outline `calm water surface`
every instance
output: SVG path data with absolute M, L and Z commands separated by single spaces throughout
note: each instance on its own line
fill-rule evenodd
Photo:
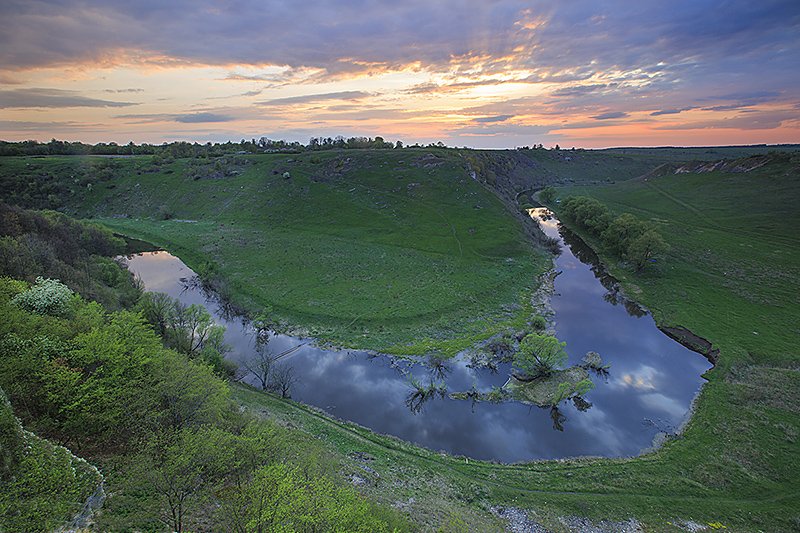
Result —
M 584 397 L 594 405 L 586 411 L 577 411 L 570 401 L 559 408 L 566 419 L 563 431 L 554 430 L 549 410 L 514 403 L 490 404 L 437 398 L 426 403 L 420 413 L 410 412 L 404 400 L 411 391 L 407 376 L 409 372 L 426 384 L 429 373 L 425 366 L 351 350 L 322 350 L 306 339 L 273 334 L 268 347 L 274 354 L 304 344 L 282 362 L 293 367 L 298 380 L 291 388 L 292 398 L 324 409 L 331 414 L 433 449 L 480 459 L 510 462 L 591 455 L 616 457 L 634 455 L 651 445 L 658 432 L 672 432 L 686 417 L 692 400 L 704 381 L 700 375 L 712 366 L 707 360 L 668 338 L 657 329 L 651 316 L 618 295 L 613 282 L 597 265 L 597 258 L 588 247 L 540 210 L 533 212 L 546 234 L 559 239 L 564 250 L 556 259 L 555 295 L 552 300 L 558 338 L 566 342 L 571 364 L 577 364 L 587 351 L 597 351 L 611 367 L 608 377 L 593 376 L 596 387 Z M 167 293 L 187 304 L 203 304 L 226 329 L 226 341 L 232 348 L 229 357 L 238 362 L 253 355 L 257 339 L 251 325 L 227 314 L 217 300 L 197 285 L 194 272 L 167 251 L 141 253 L 128 258 L 128 268 L 141 278 L 147 290 Z M 469 390 L 474 384 L 480 391 L 504 384 L 509 372 L 507 364 L 497 373 L 469 368 L 465 359 L 451 362 L 446 381 L 449 391 Z

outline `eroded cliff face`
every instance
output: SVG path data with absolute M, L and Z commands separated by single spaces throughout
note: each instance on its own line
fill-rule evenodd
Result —
M 54 444 L 24 429 L 20 421 L 16 417 L 4 393 L 0 388 L 0 486 L 8 487 L 8 490 L 0 490 L 0 531 L 15 531 L 38 530 L 75 531 L 91 526 L 95 511 L 102 505 L 105 496 L 102 475 L 97 468 L 74 454 L 66 448 Z M 59 490 L 53 491 L 54 485 Z
M 639 178 L 645 181 L 678 174 L 700 174 L 714 172 L 737 173 L 745 173 L 753 171 L 772 163 L 788 162 L 795 163 L 793 171 L 797 172 L 800 168 L 800 159 L 789 153 L 776 153 L 772 154 L 764 154 L 738 158 L 723 159 L 712 161 L 694 161 L 675 163 L 663 163 Z

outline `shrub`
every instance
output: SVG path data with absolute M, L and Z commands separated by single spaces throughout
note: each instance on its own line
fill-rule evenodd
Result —
M 549 186 L 540 191 L 539 197 L 543 203 L 550 203 L 554 201 L 557 193 L 555 187 Z
M 45 279 L 41 277 L 37 277 L 35 285 L 28 290 L 15 296 L 12 301 L 25 310 L 45 315 L 63 316 L 67 311 L 74 292 L 58 280 L 52 279 Z
M 564 349 L 566 344 L 551 336 L 547 335 L 532 334 L 526 336 L 520 343 L 519 350 L 514 358 L 514 366 L 528 378 L 533 379 L 547 376 L 567 362 L 568 356 Z
M 0 479 L 5 480 L 10 478 L 14 474 L 23 452 L 24 438 L 22 428 L 14 415 L 11 406 L 6 397 L 2 389 L 0 389 Z
M 158 210 L 158 219 L 163 220 L 168 220 L 172 218 L 173 218 L 173 214 L 171 210 L 168 206 L 162 205 Z
M 544 331 L 547 326 L 547 320 L 541 315 L 533 315 L 529 323 L 532 328 L 537 331 Z
M 657 255 L 662 254 L 670 248 L 660 235 L 655 230 L 649 230 L 631 241 L 627 249 L 626 258 L 633 263 L 637 270 L 642 270 L 647 263 Z

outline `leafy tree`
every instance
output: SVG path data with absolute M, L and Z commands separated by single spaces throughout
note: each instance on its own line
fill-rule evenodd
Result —
M 262 532 L 324 531 L 375 532 L 389 531 L 388 524 L 375 515 L 372 506 L 350 487 L 337 485 L 328 476 L 314 477 L 300 469 L 283 463 L 274 462 L 256 469 L 251 482 L 241 488 L 229 489 L 223 499 L 223 507 L 237 509 L 235 513 L 227 512 L 225 518 L 227 529 L 234 531 Z
M 627 250 L 627 256 L 628 260 L 632 261 L 638 271 L 642 270 L 646 265 L 654 256 L 666 252 L 670 247 L 657 232 L 653 230 L 649 230 L 633 240 L 631 242 Z
M 197 356 L 212 333 L 213 323 L 211 316 L 203 306 L 195 304 L 187 306 L 176 300 L 173 304 L 171 313 L 168 320 L 168 344 L 178 351 L 192 357 Z
M 166 336 L 174 304 L 174 300 L 168 294 L 157 292 L 145 292 L 142 296 L 137 307 L 147 322 L 154 326 L 157 334 L 163 338 Z
M 152 488 L 161 498 L 164 512 L 161 518 L 172 530 L 179 533 L 184 531 L 187 510 L 191 503 L 192 498 L 200 492 L 209 489 L 222 481 L 226 475 L 237 467 L 236 451 L 237 447 L 237 437 L 226 431 L 210 426 L 202 426 L 173 433 L 158 434 L 148 441 L 145 453 L 140 464 L 144 467 L 142 474 L 149 482 Z
M 230 400 L 230 391 L 228 385 L 215 377 L 211 368 L 203 364 L 198 364 L 170 351 L 165 351 L 154 366 L 153 372 L 161 379 L 148 391 L 159 405 L 150 415 L 157 418 L 157 427 L 166 427 L 178 429 L 201 424 L 213 424 L 224 426 L 234 420 L 234 407 Z
M 520 342 L 519 349 L 514 358 L 514 367 L 520 371 L 526 379 L 534 379 L 547 376 L 567 362 L 568 356 L 565 350 L 566 342 L 559 342 L 554 336 L 535 334 L 529 334 Z
M 648 230 L 648 224 L 640 220 L 630 213 L 625 213 L 615 218 L 602 233 L 601 237 L 607 246 L 608 246 L 619 256 L 623 256 L 628 248 L 630 242 Z

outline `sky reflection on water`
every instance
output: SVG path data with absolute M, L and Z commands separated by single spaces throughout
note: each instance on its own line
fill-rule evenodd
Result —
M 555 220 L 540 221 L 545 232 L 568 243 L 556 261 L 555 295 L 551 301 L 555 314 L 557 337 L 566 342 L 571 364 L 577 364 L 587 351 L 597 351 L 611 367 L 609 377 L 591 376 L 597 387 L 584 396 L 593 406 L 581 413 L 568 401 L 559 409 L 566 418 L 563 432 L 554 430 L 549 411 L 516 403 L 490 404 L 437 398 L 425 404 L 421 412 L 414 415 L 404 402 L 411 389 L 405 375 L 408 371 L 427 384 L 428 369 L 394 358 L 347 350 L 322 350 L 305 339 L 273 334 L 268 347 L 274 354 L 308 342 L 285 359 L 299 379 L 291 390 L 293 399 L 322 408 L 333 415 L 433 449 L 475 458 L 508 462 L 590 455 L 605 456 L 630 456 L 648 447 L 658 431 L 673 431 L 683 420 L 693 398 L 704 380 L 699 376 L 711 366 L 707 360 L 668 338 L 657 329 L 651 316 L 615 295 L 613 284 L 595 264 L 594 254 L 577 238 L 561 230 Z M 177 258 L 164 251 L 142 253 L 129 258 L 128 267 L 143 280 L 147 290 L 166 293 L 188 304 L 204 304 L 219 323 L 227 327 L 225 339 L 232 349 L 229 357 L 238 362 L 254 353 L 256 334 L 247 322 L 227 316 L 222 306 L 191 281 L 195 274 Z M 508 365 L 501 366 L 498 374 L 469 368 L 465 360 L 450 361 L 446 382 L 450 392 L 468 390 L 474 385 L 483 391 L 505 382 L 509 370 Z

